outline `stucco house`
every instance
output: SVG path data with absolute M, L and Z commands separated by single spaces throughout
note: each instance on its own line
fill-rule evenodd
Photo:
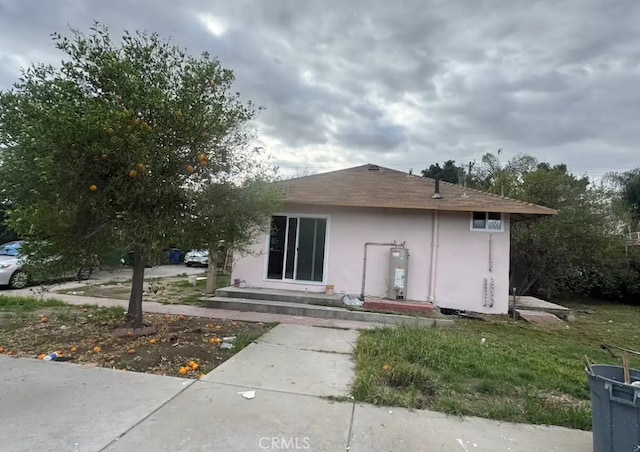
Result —
M 250 287 L 316 292 L 324 292 L 330 284 L 335 292 L 375 298 L 432 302 L 439 307 L 486 313 L 507 313 L 509 304 L 509 272 L 510 228 L 511 222 L 558 213 L 552 209 L 506 198 L 374 165 L 367 165 L 278 182 L 286 193 L 282 211 L 273 216 L 270 232 L 257 238 L 249 253 L 235 257 L 231 280 L 243 280 Z

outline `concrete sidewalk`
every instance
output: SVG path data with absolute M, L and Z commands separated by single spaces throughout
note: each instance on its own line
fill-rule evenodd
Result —
M 264 313 L 217 309 L 181 304 L 164 304 L 156 302 L 143 301 L 143 311 L 150 313 L 180 315 L 227 320 L 269 323 L 293 324 L 333 328 L 341 328 L 357 330 L 374 328 L 382 326 L 381 324 L 356 321 L 320 318 Z M 72 305 L 92 305 L 106 307 L 121 307 L 126 309 L 129 301 L 120 299 L 93 297 L 55 293 L 45 293 L 41 295 L 46 299 L 56 299 Z M 24 294 L 13 291 L 12 295 L 19 295 L 32 296 L 31 292 Z
M 327 396 L 343 400 L 348 393 L 354 370 L 351 354 L 357 335 L 356 331 L 318 328 L 296 325 L 280 325 L 199 381 L 94 368 L 89 370 L 76 365 L 0 357 L 0 450 L 154 451 L 255 451 L 274 450 L 345 451 L 531 451 L 591 451 L 591 433 L 562 428 L 513 424 L 475 418 L 457 418 L 437 413 L 332 401 Z M 246 399 L 238 392 L 256 390 L 255 399 Z

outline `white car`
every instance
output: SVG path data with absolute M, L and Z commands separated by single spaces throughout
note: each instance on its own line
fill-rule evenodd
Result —
M 190 267 L 193 266 L 208 266 L 209 260 L 209 254 L 208 250 L 204 249 L 196 249 L 190 251 L 186 253 L 184 257 L 184 261 L 185 265 Z
M 20 253 L 23 241 L 14 241 L 0 245 L 0 286 L 8 286 L 12 289 L 23 289 L 30 281 L 30 276 L 23 268 L 24 260 Z M 86 280 L 91 276 L 92 269 L 82 269 L 75 273 L 67 276 L 70 278 L 76 278 L 80 280 Z

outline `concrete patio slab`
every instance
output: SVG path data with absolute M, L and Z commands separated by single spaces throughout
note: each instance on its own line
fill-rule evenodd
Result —
M 553 452 L 590 452 L 592 448 L 592 433 L 558 427 L 508 423 L 473 417 L 462 418 L 429 411 L 411 411 L 401 408 L 378 407 L 369 405 L 357 404 L 355 410 L 350 452 L 367 452 L 371 451 L 400 452 L 408 451 L 479 452 L 528 451 L 533 450 Z
M 206 376 L 205 381 L 299 394 L 321 396 L 347 396 L 354 373 L 354 366 L 349 355 L 338 353 L 311 351 L 264 343 L 254 343 L 245 348 L 242 352 L 234 356 Z
M 516 313 L 519 318 L 529 323 L 543 326 L 566 327 L 566 324 L 559 318 L 555 315 L 548 312 L 519 309 L 516 309 Z
M 358 332 L 353 330 L 333 329 L 325 328 L 311 328 L 307 326 L 295 325 L 288 325 L 280 324 L 259 339 L 258 343 L 266 343 L 299 349 L 351 354 L 355 345 L 358 336 Z
M 122 434 L 187 387 L 192 381 L 183 379 L 100 368 L 84 368 L 78 365 L 67 363 L 46 362 L 27 358 L 10 358 L 0 354 L 0 450 L 21 451 L 51 450 L 60 451 L 99 451 L 111 442 L 113 438 Z
M 344 451 L 347 443 L 348 430 L 352 407 L 351 403 L 338 403 L 312 397 L 257 390 L 255 399 L 247 400 L 236 393 L 248 388 L 199 381 L 186 391 L 164 406 L 131 431 L 107 448 L 108 452 L 127 451 L 149 452 L 174 451 L 223 451 L 306 450 L 326 452 Z
M 563 319 L 566 319 L 573 315 L 571 309 L 564 306 L 560 305 L 531 296 L 520 296 L 516 297 L 515 306 L 516 309 L 520 309 L 532 311 L 541 311 L 553 314 Z

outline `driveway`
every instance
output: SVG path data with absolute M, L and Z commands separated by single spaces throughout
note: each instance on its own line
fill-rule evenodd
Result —
M 528 451 L 532 450 L 586 452 L 592 450 L 591 433 L 562 428 L 508 423 L 476 418 L 461 418 L 428 411 L 415 411 L 355 403 L 347 396 L 354 373 L 351 351 L 357 337 L 356 331 L 295 325 L 280 325 L 198 381 L 27 359 L 14 359 L 0 355 L 0 450 L 15 451 L 49 450 L 80 451 L 278 451 L 289 450 L 328 451 L 452 451 L 469 452 Z M 246 391 L 255 391 L 255 397 L 250 399 Z

